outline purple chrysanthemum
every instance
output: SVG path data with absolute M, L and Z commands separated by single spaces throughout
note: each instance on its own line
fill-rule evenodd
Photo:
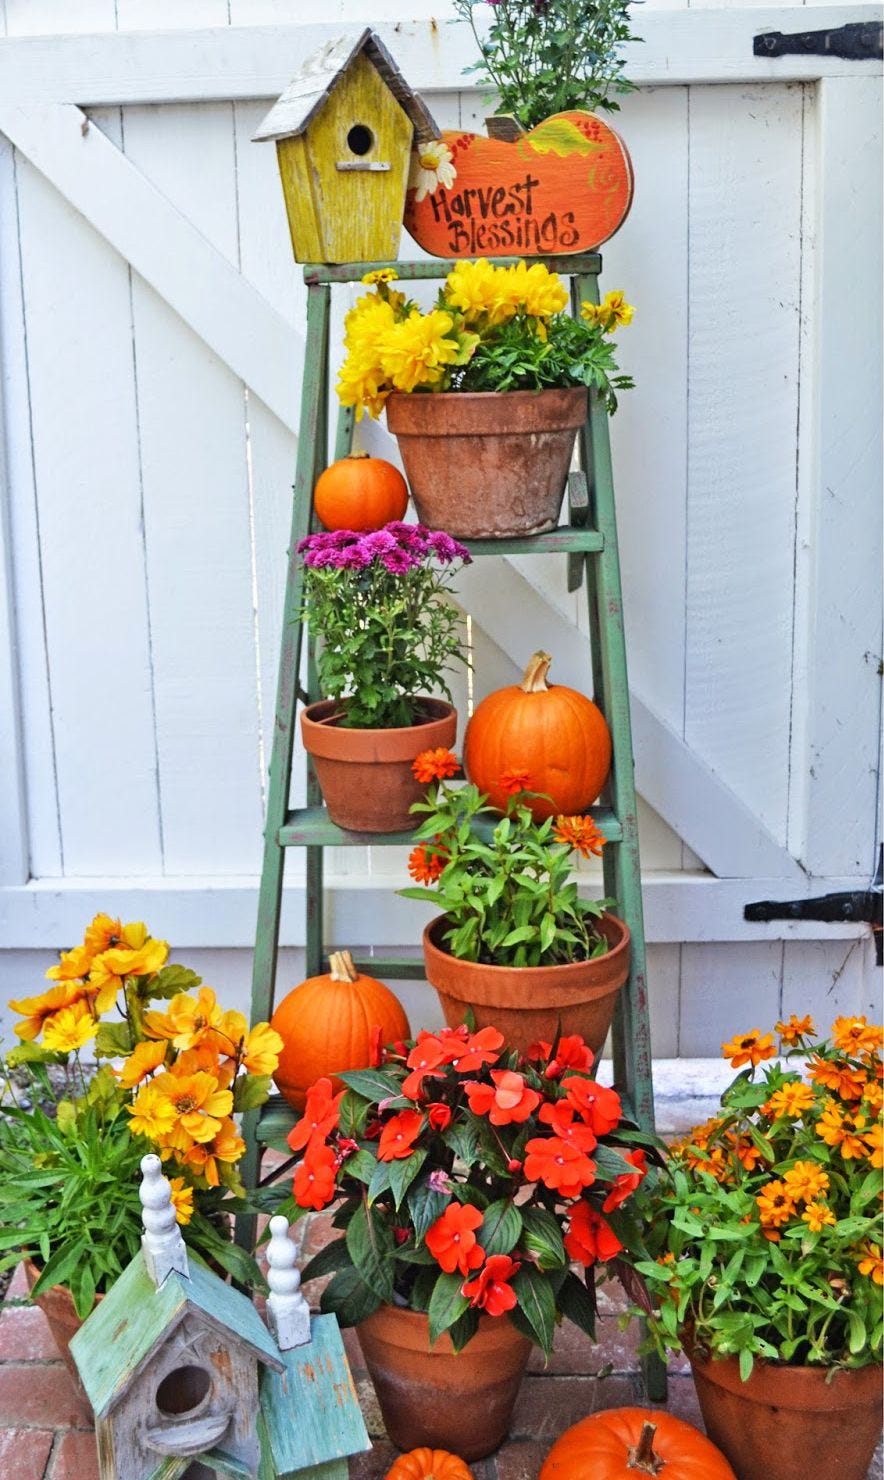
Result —
M 390 574 L 400 575 L 406 573 L 420 564 L 420 560 L 407 551 L 398 547 L 395 547 L 381 556 L 381 562 Z

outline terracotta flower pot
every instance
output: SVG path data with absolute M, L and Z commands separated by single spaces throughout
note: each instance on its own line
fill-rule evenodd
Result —
M 56 1285 L 40 1293 L 33 1299 L 45 1316 L 58 1350 L 78 1389 L 82 1390 L 78 1371 L 70 1351 L 70 1341 L 83 1324 L 76 1311 L 70 1289 L 63 1285 Z M 27 1258 L 24 1265 L 28 1288 L 32 1290 L 42 1270 Z M 104 1297 L 99 1294 L 96 1298 L 96 1303 Z
M 703 1361 L 689 1354 L 706 1432 L 729 1460 L 739 1480 L 807 1480 L 808 1473 L 816 1480 L 865 1480 L 881 1430 L 882 1369 L 880 1364 L 828 1374 L 826 1369 L 757 1362 L 748 1381 L 741 1382 L 737 1357 Z
M 462 1023 L 466 1008 L 472 1008 L 477 1028 L 491 1025 L 501 1030 L 508 1045 L 524 1051 L 537 1039 L 553 1040 L 560 1025 L 563 1034 L 579 1034 L 598 1057 L 610 1026 L 619 992 L 629 971 L 630 933 L 625 923 L 607 912 L 597 924 L 610 943 L 607 954 L 587 961 L 547 967 L 504 967 L 458 960 L 445 949 L 442 935 L 446 917 L 438 916 L 426 927 L 422 938 L 427 979 L 437 991 L 449 1027 Z
M 450 703 L 422 696 L 416 701 L 427 719 L 411 727 L 372 730 L 344 728 L 334 721 L 341 708 L 334 700 L 322 700 L 301 711 L 302 738 L 306 750 L 311 755 L 330 818 L 338 826 L 356 832 L 394 832 L 414 829 L 415 818 L 410 815 L 410 805 L 425 798 L 426 788 L 415 779 L 411 768 L 414 758 L 425 749 L 455 746 L 458 713 Z
M 396 436 L 420 522 L 460 538 L 500 538 L 538 533 L 556 527 L 577 431 L 587 416 L 587 391 L 583 386 L 539 391 L 392 394 L 385 405 L 389 430 Z
M 404 1451 L 423 1446 L 451 1450 L 469 1462 L 493 1452 L 505 1438 L 532 1344 L 504 1317 L 480 1316 L 478 1332 L 460 1353 L 455 1353 L 447 1333 L 430 1346 L 428 1316 L 392 1306 L 384 1306 L 355 1328 L 391 1441 Z

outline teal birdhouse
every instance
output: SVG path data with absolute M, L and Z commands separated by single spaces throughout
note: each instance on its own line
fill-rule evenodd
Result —
M 250 1480 L 294 1480 L 295 1476 L 335 1480 L 346 1475 L 346 1455 L 370 1447 L 335 1317 L 312 1318 L 300 1291 L 294 1251 L 284 1219 L 275 1220 L 269 1316 L 275 1335 L 268 1330 L 251 1301 L 220 1278 L 184 1247 L 158 1156 L 146 1156 L 142 1162 L 143 1247 L 72 1340 L 71 1351 L 94 1413 L 101 1480 L 177 1480 L 197 1461 L 196 1473 Z

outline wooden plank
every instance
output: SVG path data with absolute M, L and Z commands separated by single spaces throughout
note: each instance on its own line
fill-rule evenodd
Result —
M 698 944 L 691 941 L 683 945 L 680 997 L 678 1055 L 684 1057 L 707 1054 L 712 1046 L 753 1027 L 770 1030 L 780 1014 L 783 946 L 780 941 L 714 945 Z M 733 990 L 739 981 L 739 992 Z
M 280 844 L 285 847 L 310 846 L 331 846 L 362 842 L 367 846 L 397 847 L 412 841 L 408 833 L 356 833 L 345 830 L 330 821 L 324 807 L 310 807 L 288 813 L 284 826 L 280 830 Z M 613 813 L 606 807 L 592 807 L 589 811 L 606 838 L 619 841 L 623 831 Z M 478 829 L 487 839 L 494 824 L 490 822 Z
M 267 1371 L 261 1378 L 261 1406 L 266 1421 L 277 1470 L 282 1476 L 294 1476 L 305 1468 L 367 1450 L 371 1448 L 336 1318 L 332 1315 L 319 1315 L 312 1318 L 310 1344 L 281 1353 L 286 1368 L 282 1376 Z
M 880 1021 L 880 969 L 876 968 L 873 941 L 868 936 L 852 941 L 838 941 L 787 942 L 784 947 L 781 1013 L 785 1019 L 793 1012 L 799 1016 L 810 1013 L 820 1034 L 826 1036 L 836 1016 L 863 1014 L 872 1022 Z
M 772 88 L 704 88 L 691 94 L 689 434 L 685 664 L 685 738 L 760 819 L 779 844 L 785 844 L 791 723 L 791 676 L 801 242 L 802 98 L 800 86 Z M 758 210 L 764 200 L 777 203 L 774 211 Z
M 170 874 L 250 872 L 259 868 L 262 820 L 244 392 L 242 383 L 139 276 L 132 283 L 139 445 L 143 499 L 165 869 Z M 128 109 L 124 115 L 125 151 L 133 166 L 161 187 L 165 197 L 215 249 L 235 264 L 237 256 L 236 160 L 230 106 L 210 105 L 202 108 Z
M 236 374 L 291 428 L 300 393 L 302 340 L 220 251 L 213 247 L 197 228 L 76 108 L 69 106 L 20 108 L 0 104 L 0 128 L 32 162 Z
M 31 422 L 47 644 L 53 714 L 64 870 L 75 874 L 156 874 L 161 866 L 148 626 L 144 581 L 143 545 L 127 268 L 26 160 L 19 160 L 18 174 Z
M 339 29 L 339 22 L 291 26 L 240 26 L 172 33 L 162 31 L 69 37 L 61 47 L 52 38 L 35 37 L 10 41 L 0 55 L 0 96 L 14 104 L 75 103 L 85 106 L 136 103 L 273 99 L 279 95 L 302 63 Z M 794 29 L 795 10 L 789 6 L 740 8 L 647 9 L 638 28 L 645 44 L 628 47 L 626 73 L 640 86 L 793 80 L 840 76 L 856 79 L 877 73 L 876 61 L 847 62 L 840 58 L 808 56 L 761 58 L 753 56 L 752 40 L 757 31 Z M 429 93 L 461 87 L 463 68 L 475 60 L 475 47 L 467 27 L 451 27 L 440 47 L 435 19 L 373 21 L 370 13 L 361 19 L 376 30 L 414 89 Z M 813 6 L 815 28 L 835 27 L 850 21 L 877 21 L 881 12 L 873 4 Z

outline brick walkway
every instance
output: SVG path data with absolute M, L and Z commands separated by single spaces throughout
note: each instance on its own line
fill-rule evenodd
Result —
M 41 1312 L 27 1305 L 23 1272 L 18 1270 L 0 1313 L 0 1480 L 98 1480 L 89 1406 L 76 1390 L 57 1353 Z M 558 1434 L 591 1411 L 632 1404 L 639 1399 L 636 1327 L 618 1330 L 619 1288 L 609 1286 L 600 1291 L 599 1344 L 594 1346 L 569 1323 L 557 1336 L 555 1353 L 546 1368 L 540 1353 L 533 1354 L 518 1400 L 511 1437 L 495 1456 L 472 1467 L 477 1480 L 536 1480 L 542 1460 Z M 397 1452 L 386 1439 L 374 1393 L 352 1330 L 344 1335 L 366 1422 L 374 1442 L 372 1451 L 350 1461 L 350 1480 L 382 1480 Z M 700 1423 L 693 1383 L 685 1362 L 676 1359 L 670 1373 L 669 1410 L 694 1423 Z M 328 1217 L 315 1215 L 297 1225 L 303 1232 L 301 1263 L 311 1256 L 328 1236 Z M 868 1480 L 883 1480 L 880 1449 Z

